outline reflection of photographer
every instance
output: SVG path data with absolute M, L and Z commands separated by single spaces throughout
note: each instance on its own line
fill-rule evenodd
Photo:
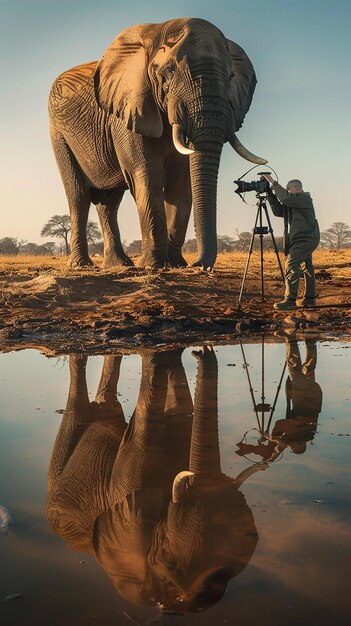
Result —
M 309 193 L 303 191 L 302 184 L 299 180 L 292 180 L 287 183 L 286 190 L 280 185 L 268 174 L 263 174 L 266 180 L 271 183 L 274 194 L 270 191 L 268 195 L 268 200 L 275 216 L 282 217 L 289 225 L 289 230 L 286 261 L 285 266 L 285 296 L 283 300 L 273 305 L 276 310 L 288 310 L 295 309 L 301 270 L 304 275 L 304 291 L 302 299 L 298 306 L 307 307 L 315 306 L 315 278 L 311 255 L 318 245 L 320 237 L 318 223 L 316 219 L 312 199 Z
M 262 426 L 258 443 L 250 443 L 246 441 L 246 433 L 238 445 L 237 455 L 244 456 L 253 454 L 259 456 L 264 462 L 269 463 L 275 461 L 288 447 L 295 454 L 301 454 L 305 452 L 307 447 L 307 442 L 312 441 L 316 433 L 318 417 L 322 406 L 322 389 L 315 380 L 315 371 L 317 360 L 316 340 L 308 338 L 305 339 L 305 359 L 302 361 L 295 331 L 291 333 L 283 332 L 286 342 L 286 362 L 288 370 L 288 377 L 286 381 L 286 413 L 285 418 L 276 420 L 271 430 L 270 421 L 266 429 Z
M 315 380 L 315 371 L 317 360 L 317 354 L 316 341 L 312 339 L 305 339 L 305 360 L 302 362 L 295 332 L 290 335 L 286 335 L 286 359 L 288 370 L 288 377 L 286 383 L 287 410 L 286 419 L 276 421 L 272 433 L 272 438 L 277 439 L 281 442 L 289 445 L 292 451 L 297 454 L 305 452 L 307 442 L 313 440 L 316 431 L 318 418 L 322 404 L 322 391 L 319 385 Z

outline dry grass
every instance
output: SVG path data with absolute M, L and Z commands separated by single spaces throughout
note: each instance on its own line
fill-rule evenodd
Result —
M 78 271 L 93 271 L 102 267 L 102 257 L 94 258 L 94 268 L 81 270 L 69 270 L 66 265 L 66 257 L 40 256 L 8 256 L 0 255 L 0 272 L 32 273 L 50 272 L 50 271 L 67 274 L 74 271 L 76 275 Z M 326 270 L 334 276 L 351 277 L 351 249 L 331 250 L 319 249 L 313 255 L 314 263 L 316 270 Z M 233 252 L 231 253 L 220 253 L 217 258 L 215 270 L 243 272 L 247 258 L 247 253 Z M 264 251 L 264 264 L 267 275 L 274 274 L 279 270 L 275 254 L 271 251 Z M 258 272 L 260 265 L 260 252 L 253 251 L 250 261 L 250 269 L 253 273 Z M 185 254 L 186 259 L 190 265 L 196 258 L 196 254 Z M 136 265 L 139 257 L 133 259 Z M 281 255 L 282 265 L 285 257 Z
M 66 257 L 36 256 L 24 255 L 12 256 L 0 255 L 0 273 L 9 272 L 15 272 L 28 274 L 28 272 L 43 272 L 52 270 L 61 271 L 65 270 L 66 266 Z

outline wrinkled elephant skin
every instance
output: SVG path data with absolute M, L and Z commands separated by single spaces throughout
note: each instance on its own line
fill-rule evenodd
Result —
M 49 470 L 47 513 L 49 522 L 54 531 L 69 542 L 70 547 L 94 554 L 120 595 L 130 602 L 156 606 L 173 613 L 193 612 L 208 609 L 220 600 L 230 579 L 244 570 L 255 549 L 258 538 L 252 513 L 239 488 L 245 478 L 241 475 L 239 482 L 221 472 L 218 433 L 217 360 L 214 352 L 206 348 L 202 354 L 194 353 L 198 361 L 198 368 L 193 405 L 179 349 L 156 352 L 148 349 L 141 351 L 142 367 L 140 390 L 134 414 L 127 426 L 117 396 L 117 383 L 121 357 L 106 356 L 98 391 L 94 402 L 89 402 L 85 376 L 86 359 L 77 355 L 70 358 L 71 382 L 66 410 L 55 444 Z
M 67 196 L 72 224 L 70 266 L 90 265 L 86 234 L 86 227 L 90 203 L 96 204 L 104 240 L 104 266 L 133 264 L 122 248 L 117 219 L 117 212 L 125 190 L 129 188 L 138 208 L 142 238 L 142 254 L 140 265 L 144 267 L 181 266 L 187 265 L 181 252 L 185 237 L 192 203 L 199 258 L 195 264 L 210 269 L 216 260 L 216 206 L 218 169 L 223 144 L 228 141 L 244 158 L 259 163 L 266 162 L 247 151 L 236 139 L 235 133 L 240 127 L 252 100 L 256 79 L 251 62 L 240 46 L 225 38 L 221 31 L 205 20 L 194 18 L 179 18 L 160 24 L 144 24 L 125 29 L 109 46 L 99 61 L 75 67 L 59 76 L 52 87 L 49 100 L 50 126 L 52 144 Z

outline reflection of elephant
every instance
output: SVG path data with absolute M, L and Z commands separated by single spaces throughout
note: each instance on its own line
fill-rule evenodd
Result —
M 216 198 L 218 167 L 223 144 L 228 141 L 245 158 L 257 163 L 266 163 L 247 151 L 234 136 L 240 127 L 251 102 L 256 80 L 250 60 L 238 45 L 226 39 L 214 25 L 197 18 L 179 18 L 160 24 L 145 24 L 126 29 L 112 43 L 99 61 L 79 66 L 64 73 L 54 83 L 49 100 L 51 135 L 53 147 L 67 195 L 72 222 L 70 265 L 90 264 L 85 232 L 90 202 L 96 204 L 103 233 L 105 250 L 105 266 L 131 263 L 122 248 L 116 218 L 118 208 L 125 190 L 129 187 L 138 207 L 143 243 L 141 266 L 161 267 L 166 261 L 175 266 L 187 265 L 181 254 L 193 198 L 195 228 L 199 251 L 198 266 L 212 267 L 216 257 Z
M 166 491 L 167 503 L 171 495 L 172 480 L 187 462 L 189 456 L 190 436 L 192 420 L 192 402 L 181 359 L 181 349 L 170 352 L 157 354 L 143 352 L 142 379 L 138 403 L 128 429 L 124 417 L 122 408 L 117 398 L 117 386 L 121 357 L 110 355 L 105 357 L 100 383 L 94 402 L 89 402 L 86 380 L 86 357 L 71 355 L 70 360 L 70 390 L 65 412 L 56 440 L 49 469 L 48 492 L 48 514 L 49 522 L 56 532 L 68 539 L 73 547 L 92 551 L 92 532 L 95 521 L 102 511 L 109 508 L 110 498 L 124 499 L 125 495 L 145 482 L 152 484 L 154 478 L 162 482 L 162 489 Z M 151 456 L 152 462 L 144 472 L 145 455 Z
M 49 469 L 48 490 L 48 519 L 55 532 L 66 538 L 78 549 L 90 551 L 92 530 L 96 518 L 107 506 L 106 495 L 115 455 L 127 425 L 122 408 L 117 398 L 117 386 L 121 357 L 109 355 L 105 357 L 101 378 L 94 403 L 89 401 L 85 372 L 87 361 L 86 357 L 73 355 L 70 359 L 70 388 L 65 413 L 56 440 Z
M 181 350 L 156 353 L 146 350 L 142 352 L 142 380 L 136 409 L 119 446 L 103 446 L 107 468 L 95 463 L 96 447 L 85 445 L 80 462 L 82 476 L 62 481 L 62 476 L 70 472 L 71 437 L 58 436 L 53 455 L 65 460 L 66 468 L 61 464 L 60 473 L 50 471 L 48 506 L 48 518 L 55 531 L 69 539 L 71 545 L 93 552 L 121 595 L 132 602 L 159 607 L 172 613 L 203 610 L 215 604 L 223 594 L 230 578 L 239 574 L 250 560 L 257 542 L 257 533 L 252 514 L 239 490 L 241 484 L 257 467 L 246 470 L 234 480 L 224 475 L 220 467 L 217 415 L 217 361 L 213 352 L 207 348 L 204 353 L 197 352 L 198 366 L 193 419 L 191 397 L 181 361 Z M 63 532 L 56 512 L 58 499 L 71 534 Z M 90 472 L 84 472 L 84 467 L 96 467 L 95 484 L 85 482 Z M 80 440 L 74 449 L 79 452 Z

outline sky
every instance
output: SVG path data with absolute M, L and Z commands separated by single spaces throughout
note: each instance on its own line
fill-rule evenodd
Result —
M 0 0 L 0 59 L 1 67 L 0 130 L 1 148 L 0 185 L 0 238 L 9 236 L 44 244 L 39 232 L 52 215 L 68 213 L 67 201 L 51 147 L 48 126 L 47 101 L 51 84 L 60 73 L 76 65 L 98 59 L 121 30 L 135 24 L 161 22 L 181 16 L 200 17 L 213 23 L 230 39 L 242 46 L 253 63 L 258 81 L 252 103 L 237 137 L 249 150 L 267 159 L 283 185 L 291 178 L 301 178 L 305 190 L 311 192 L 322 231 L 338 220 L 351 225 L 350 207 L 351 131 L 350 119 L 351 85 L 350 0 L 180 0 L 176 3 L 143 0 Z M 254 192 L 246 195 L 247 205 L 235 194 L 233 180 L 243 175 L 251 166 L 226 144 L 223 149 L 218 184 L 218 234 L 230 236 L 253 228 L 256 213 Z M 129 241 L 141 238 L 135 202 L 127 191 L 118 214 L 122 240 Z M 271 217 L 276 236 L 282 235 L 282 220 Z M 244 178 L 248 181 L 257 179 L 258 168 Z M 195 236 L 191 220 L 186 237 Z M 96 209 L 92 204 L 90 218 L 97 221 Z

